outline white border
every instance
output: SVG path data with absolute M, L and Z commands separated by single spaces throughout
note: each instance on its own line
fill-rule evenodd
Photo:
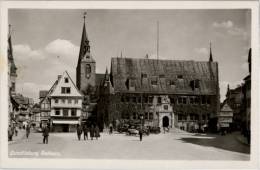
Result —
M 0 159 L 0 166 L 6 168 L 68 168 L 73 169 L 77 168 L 100 169 L 232 169 L 260 169 L 259 162 L 259 101 L 260 92 L 259 87 L 259 44 L 259 5 L 257 1 L 182 1 L 184 2 L 176 1 L 103 1 L 36 1 L 7 1 L 3 2 L 0 2 L 1 11 L 0 15 L 1 27 L 0 42 L 1 46 L 0 57 L 0 126 L 0 148 L 1 152 Z M 101 159 L 97 160 L 85 159 L 36 159 L 8 158 L 7 126 L 8 106 L 7 70 L 7 59 L 6 55 L 7 47 L 7 39 L 8 11 L 9 8 L 60 9 L 243 9 L 248 8 L 252 10 L 252 34 L 251 38 L 252 56 L 252 94 L 251 114 L 252 134 L 251 157 L 250 161 L 184 161 L 145 160 L 107 160 Z

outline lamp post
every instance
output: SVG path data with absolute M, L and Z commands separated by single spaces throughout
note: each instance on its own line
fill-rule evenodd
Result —
M 140 115 L 140 120 L 141 130 L 143 130 L 144 118 L 143 114 Z

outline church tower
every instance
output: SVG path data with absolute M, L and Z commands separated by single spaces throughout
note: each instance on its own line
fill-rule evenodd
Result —
M 76 84 L 78 89 L 85 94 L 88 94 L 90 89 L 95 89 L 94 86 L 95 88 L 96 69 L 96 63 L 92 56 L 90 52 L 90 47 L 88 37 L 86 32 L 85 23 L 86 13 L 84 13 L 84 19 L 82 35 L 80 48 L 77 66 L 76 71 Z

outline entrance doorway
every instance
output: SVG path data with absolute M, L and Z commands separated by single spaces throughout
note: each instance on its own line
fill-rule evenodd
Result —
M 163 126 L 164 127 L 169 127 L 169 120 L 168 116 L 164 116 L 162 120 Z

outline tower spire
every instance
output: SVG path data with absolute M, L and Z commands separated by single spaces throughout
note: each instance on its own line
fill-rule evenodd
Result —
M 83 21 L 84 19 L 83 28 L 81 41 L 80 52 L 80 57 L 84 56 L 87 52 L 90 52 L 90 47 L 88 37 L 86 32 L 86 28 L 85 23 L 87 13 L 85 11 L 83 14 Z
M 250 75 L 251 73 L 251 47 L 249 50 L 248 57 L 249 71 Z
M 211 41 L 210 44 L 210 51 L 209 62 L 213 62 L 213 59 L 211 46 Z

